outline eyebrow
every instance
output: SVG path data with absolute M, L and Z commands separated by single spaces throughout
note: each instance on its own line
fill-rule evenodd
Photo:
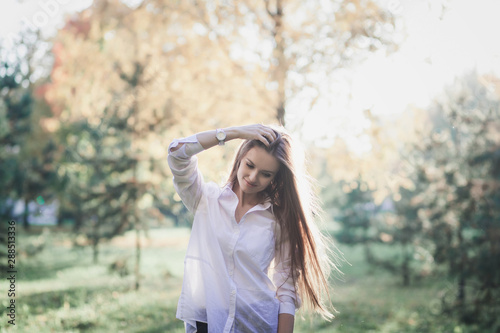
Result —
M 273 174 L 274 174 L 278 171 L 261 170 L 261 171 L 266 172 Z M 253 165 L 255 165 L 255 163 L 247 157 L 245 159 Z

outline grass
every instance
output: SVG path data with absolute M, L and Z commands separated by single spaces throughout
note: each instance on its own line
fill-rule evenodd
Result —
M 0 324 L 0 333 L 15 330 L 19 332 L 132 332 L 184 332 L 183 324 L 175 318 L 176 305 L 182 283 L 183 259 L 189 236 L 189 229 L 160 229 L 151 231 L 148 239 L 143 239 L 141 288 L 135 291 L 133 273 L 123 277 L 109 270 L 110 264 L 120 258 L 127 260 L 129 271 L 133 272 L 134 249 L 135 239 L 133 233 L 129 233 L 101 246 L 99 264 L 93 264 L 91 248 L 73 249 L 69 233 L 52 231 L 44 234 L 46 247 L 41 252 L 31 257 L 24 254 L 23 248 L 40 238 L 39 234 L 19 231 L 17 238 L 18 247 L 16 293 L 16 328 L 7 323 L 8 316 L 3 315 Z M 363 261 L 361 247 L 344 247 L 345 257 L 352 264 L 342 266 L 343 277 L 332 281 L 332 301 L 338 311 L 334 320 L 327 322 L 316 316 L 296 320 L 295 332 L 364 332 L 433 332 L 474 333 L 481 332 L 473 327 L 464 327 L 447 317 L 440 314 L 440 293 L 450 287 L 448 282 L 435 279 L 422 280 L 412 287 L 404 288 L 399 285 L 399 278 L 384 272 L 370 268 Z M 0 305 L 5 309 L 9 301 L 7 297 L 8 281 L 3 278 L 0 283 Z

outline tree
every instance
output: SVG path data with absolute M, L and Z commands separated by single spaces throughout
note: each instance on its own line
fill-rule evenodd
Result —
M 500 99 L 494 88 L 498 86 L 498 79 L 470 73 L 460 80 L 456 81 L 436 103 L 432 111 L 435 126 L 428 137 L 415 145 L 420 154 L 418 168 L 426 185 L 417 198 L 422 207 L 417 213 L 423 223 L 425 235 L 434 243 L 433 254 L 435 261 L 447 266 L 449 275 L 457 280 L 457 297 L 454 306 L 464 322 L 480 322 L 485 325 L 492 325 L 497 320 L 494 314 L 499 309 L 500 273 L 499 257 L 500 227 L 497 222 L 500 217 L 498 202 L 498 155 L 499 139 L 497 129 L 500 117 Z
M 340 225 L 341 229 L 335 236 L 338 241 L 347 244 L 362 244 L 365 252 L 365 257 L 369 262 L 372 255 L 370 248 L 370 244 L 376 240 L 374 232 L 373 220 L 378 208 L 373 201 L 372 192 L 368 187 L 367 183 L 361 180 L 348 182 L 341 181 L 338 186 L 342 188 L 343 195 L 334 202 L 327 204 L 337 207 L 338 212 L 334 218 Z
M 376 258 L 372 256 L 371 263 L 390 271 L 401 276 L 402 285 L 406 287 L 410 285 L 413 276 L 418 272 L 425 275 L 430 273 L 429 260 L 432 256 L 426 248 L 423 240 L 422 233 L 423 229 L 422 222 L 417 215 L 420 208 L 421 208 L 416 198 L 421 192 L 416 189 L 408 189 L 401 186 L 393 197 L 387 200 L 393 204 L 393 209 L 383 212 L 377 216 L 375 226 L 379 240 L 386 246 L 390 246 L 394 251 L 394 256 L 387 258 Z
M 2 166 L 0 170 L 0 185 L 2 190 L 0 192 L 0 232 L 2 236 L 0 239 L 0 245 L 2 249 L 0 253 L 0 269 L 4 270 L 7 266 L 7 240 L 8 222 L 13 216 L 12 212 L 13 206 L 11 198 L 14 194 L 13 174 L 17 163 L 16 157 L 10 150 L 11 147 L 4 143 L 13 141 L 7 138 L 11 130 L 9 124 L 9 120 L 7 117 L 7 109 L 3 100 L 0 101 L 0 142 L 2 142 L 0 153 L 0 162 Z M 6 85 L 5 80 L 5 76 L 2 76 L 0 80 L 0 91 L 3 90 Z
M 335 221 L 340 224 L 340 229 L 335 236 L 339 242 L 352 245 L 362 245 L 367 263 L 375 267 L 384 269 L 399 275 L 403 286 L 409 286 L 412 277 L 418 269 L 423 273 L 429 273 L 428 263 L 423 260 L 430 257 L 422 245 L 422 224 L 417 215 L 420 206 L 414 199 L 419 192 L 417 190 L 400 187 L 393 197 L 389 197 L 380 204 L 376 204 L 373 197 L 374 189 L 370 189 L 368 182 L 361 179 L 350 181 L 340 181 L 339 185 L 342 189 L 343 195 L 339 196 L 335 201 L 325 202 L 328 206 L 336 207 L 337 212 L 334 216 Z M 383 244 L 383 246 L 391 248 L 393 255 L 381 257 L 373 249 L 373 244 Z M 413 267 L 413 263 L 417 261 L 416 258 L 420 258 L 424 263 L 422 268 Z
M 96 1 L 91 8 L 78 15 L 60 31 L 54 43 L 55 63 L 45 97 L 54 110 L 55 119 L 60 125 L 67 152 L 64 172 L 73 182 L 71 191 L 80 204 L 79 223 L 93 241 L 96 259 L 98 239 L 112 237 L 131 228 L 136 229 L 136 288 L 139 287 L 140 233 L 147 229 L 147 219 L 160 217 L 158 206 L 177 205 L 175 198 L 165 196 L 171 186 L 166 170 L 166 146 L 171 138 L 210 127 L 221 127 L 247 116 L 245 110 L 256 116 L 264 113 L 256 108 L 248 89 L 245 75 L 235 76 L 225 69 L 226 55 L 217 50 L 206 34 L 191 32 L 196 23 L 183 10 L 182 4 L 171 9 L 169 2 L 144 2 L 134 9 L 117 2 Z M 223 151 L 218 151 L 219 158 L 204 162 L 212 166 L 223 165 L 227 158 L 220 158 Z M 205 117 L 207 110 L 217 107 L 222 108 L 211 117 Z M 223 113 L 238 104 L 240 112 Z
M 340 0 L 325 2 L 318 1 L 268 0 L 244 0 L 246 1 L 206 2 L 193 1 L 196 16 L 225 52 L 230 52 L 232 61 L 231 67 L 239 71 L 243 68 L 264 71 L 265 77 L 253 75 L 252 86 L 259 91 L 259 97 L 273 108 L 274 117 L 278 123 L 285 125 L 287 105 L 295 99 L 308 100 L 308 111 L 321 97 L 332 93 L 326 88 L 335 77 L 336 71 L 352 64 L 371 52 L 384 48 L 395 49 L 394 35 L 396 18 L 387 10 L 370 0 Z M 305 117 L 308 112 L 304 112 L 300 117 Z
M 86 179 L 100 179 L 107 193 L 100 192 L 99 202 L 113 194 L 124 210 L 115 213 L 127 217 L 122 219 L 123 230 L 133 226 L 137 231 L 144 228 L 145 214 L 158 216 L 158 206 L 175 203 L 171 187 L 165 165 L 166 147 L 170 139 L 207 129 L 249 122 L 271 122 L 277 118 L 284 123 L 284 99 L 287 90 L 283 78 L 290 82 L 289 76 L 292 66 L 303 66 L 322 53 L 322 64 L 332 63 L 327 59 L 338 43 L 343 44 L 347 55 L 356 46 L 363 50 L 370 49 L 361 39 L 385 41 L 373 31 L 383 31 L 391 19 L 370 2 L 338 2 L 336 8 L 350 7 L 343 16 L 338 14 L 335 21 L 344 29 L 326 28 L 327 18 L 322 18 L 325 41 L 312 43 L 318 51 L 305 57 L 299 54 L 314 34 L 311 27 L 307 33 L 298 33 L 302 28 L 292 24 L 303 8 L 300 2 L 289 2 L 285 11 L 284 2 L 248 1 L 220 3 L 188 1 L 145 0 L 132 7 L 117 1 L 97 1 L 88 9 L 77 15 L 59 32 L 54 41 L 55 63 L 45 97 L 54 111 L 55 121 L 64 126 L 81 123 L 89 131 L 99 131 L 102 137 L 100 149 L 83 131 L 68 135 L 67 148 L 76 152 L 83 147 L 89 151 L 82 160 L 75 159 L 69 164 L 85 166 Z M 212 150 L 200 159 L 201 168 L 208 171 L 208 180 L 223 180 L 230 159 L 225 150 Z M 100 224 L 111 223 L 112 217 L 105 212 L 96 215 Z M 268 53 L 257 49 L 263 42 L 279 51 Z M 123 184 L 125 192 L 110 190 L 111 184 Z M 87 199 L 93 198 L 91 189 L 80 188 Z M 123 169 L 113 172 L 117 159 L 122 159 Z M 313 14 L 316 4 L 309 1 L 307 14 Z M 349 30 L 350 20 L 356 21 L 356 34 Z M 102 154 L 101 165 L 91 162 Z M 89 207 L 82 216 L 95 215 Z M 70 168 L 64 168 L 71 180 L 81 176 L 69 176 Z M 313 24 L 312 16 L 307 18 L 307 24 Z M 255 37 L 256 44 L 246 43 Z M 290 10 L 290 18 L 282 16 Z M 367 9 L 366 16 L 359 14 Z M 327 8 L 333 14 L 335 8 Z M 279 30 L 280 23 L 285 30 Z
M 25 31 L 19 35 L 19 40 L 13 40 L 9 47 L 5 40 L 1 49 L 0 91 L 2 108 L 2 134 L 0 138 L 2 166 L 2 188 L 3 194 L 1 200 L 2 204 L 11 203 L 21 199 L 24 203 L 24 211 L 22 221 L 25 228 L 29 227 L 28 212 L 28 204 L 38 198 L 41 202 L 52 199 L 51 193 L 57 184 L 57 147 L 50 134 L 41 125 L 43 117 L 47 115 L 48 110 L 43 102 L 36 95 L 36 91 L 45 78 L 43 70 L 35 69 L 46 60 L 46 54 L 42 52 L 44 48 L 38 33 Z
M 2 204 L 7 205 L 9 200 L 11 203 L 21 197 L 23 192 L 23 174 L 20 167 L 19 153 L 26 140 L 30 130 L 30 118 L 33 102 L 33 97 L 31 93 L 22 87 L 22 82 L 26 75 L 22 73 L 20 57 L 14 53 L 17 57 L 12 61 L 8 57 L 11 53 L 6 48 L 2 48 L 1 60 L 0 85 L 1 100 L 0 111 L 2 128 L 1 143 L 2 173 L 0 179 L 2 187 Z

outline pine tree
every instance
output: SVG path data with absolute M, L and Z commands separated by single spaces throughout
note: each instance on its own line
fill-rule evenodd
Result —
M 449 274 L 456 282 L 457 296 L 453 307 L 464 322 L 479 322 L 485 325 L 492 325 L 498 318 L 494 314 L 499 308 L 500 277 L 499 252 L 500 234 L 498 196 L 498 157 L 499 141 L 497 128 L 500 117 L 500 96 L 487 85 L 498 86 L 498 80 L 471 73 L 455 83 L 438 102 L 433 111 L 434 122 L 435 126 L 430 136 L 417 145 L 422 153 L 421 157 L 422 175 L 427 186 L 423 190 L 420 197 L 423 208 L 419 211 L 426 235 L 433 243 L 435 262 L 446 265 Z
M 341 230 L 334 235 L 339 242 L 352 245 L 357 244 L 362 244 L 364 251 L 366 260 L 370 262 L 373 257 L 370 246 L 376 240 L 376 236 L 373 224 L 373 220 L 378 208 L 373 202 L 372 191 L 368 187 L 367 183 L 360 179 L 349 182 L 342 181 L 338 184 L 342 190 L 344 195 L 336 200 L 338 202 L 326 203 L 335 207 L 338 212 L 334 218 L 341 226 Z
M 34 104 L 32 93 L 23 86 L 23 82 L 26 78 L 26 74 L 21 67 L 23 62 L 15 50 L 11 51 L 6 48 L 2 48 L 0 63 L 0 95 L 1 99 L 0 104 L 0 160 L 2 167 L 0 173 L 0 185 L 1 187 L 0 202 L 2 214 L 7 218 L 14 218 L 12 211 L 15 202 L 23 197 L 23 185 L 27 176 L 22 167 L 22 161 L 20 157 L 20 153 L 22 148 L 25 144 L 31 128 L 30 117 L 32 113 L 33 102 Z M 28 227 L 28 220 L 24 215 L 24 225 Z M 14 58 L 8 58 L 10 54 Z
M 28 204 L 37 200 L 42 204 L 55 198 L 53 194 L 58 185 L 57 170 L 58 147 L 48 131 L 41 126 L 42 121 L 49 113 L 45 103 L 36 96 L 36 91 L 45 78 L 41 64 L 46 60 L 47 55 L 39 51 L 39 46 L 41 42 L 39 34 L 35 32 L 23 31 L 9 48 L 3 48 L 2 53 L 0 77 L 0 90 L 3 108 L 2 117 L 2 134 L 0 138 L 2 166 L 3 165 L 1 178 L 4 185 L 1 201 L 4 203 L 18 201 L 24 202 L 24 211 L 22 216 L 16 216 L 25 228 L 29 227 L 29 215 Z

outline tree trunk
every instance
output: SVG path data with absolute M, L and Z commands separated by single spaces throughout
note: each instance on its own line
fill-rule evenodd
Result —
M 281 0 L 277 0 L 275 9 L 273 12 L 269 7 L 269 2 L 266 0 L 266 8 L 268 13 L 274 21 L 273 37 L 275 42 L 274 53 L 274 59 L 276 62 L 273 72 L 273 79 L 277 84 L 278 101 L 276 107 L 277 112 L 276 117 L 279 123 L 284 126 L 285 124 L 285 109 L 286 97 L 285 86 L 288 67 L 285 55 L 285 44 L 283 36 L 283 6 Z
M 83 213 L 80 207 L 80 204 L 79 204 L 75 215 L 74 216 L 74 221 L 73 230 L 74 232 L 78 232 L 80 229 L 83 223 Z
M 466 299 L 466 280 L 465 273 L 466 255 L 464 250 L 463 227 L 462 222 L 460 222 L 460 226 L 458 230 L 458 238 L 459 256 L 460 260 L 458 266 L 458 286 L 457 303 L 459 307 L 462 316 L 464 316 L 465 303 Z
M 372 253 L 367 241 L 365 241 L 363 245 L 364 255 L 365 257 L 365 261 L 370 264 L 375 264 L 375 259 Z
M 93 240 L 93 248 L 92 246 L 93 252 L 93 263 L 96 264 L 98 263 L 98 241 L 95 237 Z
M 61 211 L 60 208 L 57 216 L 57 225 L 58 227 L 62 227 L 63 223 L 63 214 L 62 216 Z
M 93 263 L 96 264 L 98 263 L 98 257 L 99 251 L 98 247 L 99 239 L 99 225 L 97 219 L 97 218 L 92 217 L 93 221 Z
M 403 260 L 401 268 L 403 286 L 407 288 L 410 284 L 410 266 L 409 268 L 410 260 L 410 255 L 408 249 L 406 245 L 403 245 Z
M 24 204 L 23 221 L 23 226 L 25 229 L 29 229 L 30 228 L 29 219 L 29 200 L 26 198 L 24 198 Z
M 135 282 L 135 290 L 138 290 L 140 286 L 140 268 L 141 252 L 140 231 L 137 225 L 137 223 L 134 223 L 136 234 L 136 251 L 135 270 L 134 268 L 136 281 Z

